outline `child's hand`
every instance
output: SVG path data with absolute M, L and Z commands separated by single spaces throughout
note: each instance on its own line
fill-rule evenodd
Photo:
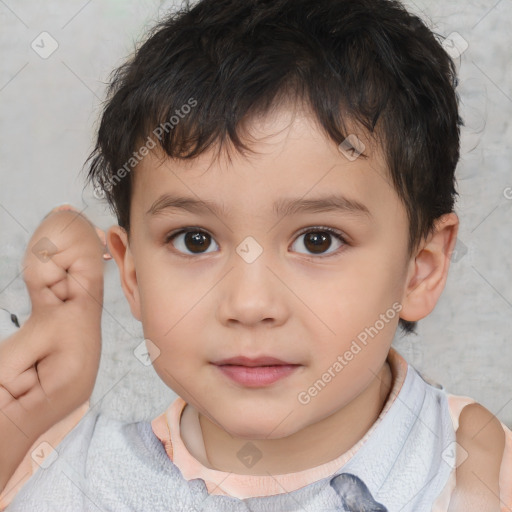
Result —
M 30 239 L 23 262 L 25 280 L 32 304 L 32 314 L 15 334 L 0 342 L 0 436 L 1 466 L 5 467 L 11 462 L 13 472 L 21 458 L 36 439 L 52 426 L 89 399 L 95 384 L 101 352 L 101 317 L 103 297 L 103 245 L 94 226 L 83 216 L 74 211 L 56 211 L 45 217 Z

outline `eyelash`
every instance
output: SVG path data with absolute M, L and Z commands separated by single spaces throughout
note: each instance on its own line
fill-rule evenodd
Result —
M 302 235 L 311 232 L 318 232 L 327 233 L 333 236 L 340 241 L 343 245 L 335 251 L 329 254 L 323 256 L 321 255 L 309 255 L 301 253 L 302 256 L 309 260 L 317 260 L 320 258 L 327 258 L 339 254 L 343 247 L 349 245 L 344 235 L 339 231 L 332 228 L 321 226 L 314 226 L 312 227 L 305 228 L 298 233 L 294 241 Z M 212 236 L 208 232 L 203 229 L 194 227 L 187 227 L 178 231 L 174 231 L 166 235 L 163 243 L 167 245 L 175 238 L 181 234 L 190 232 L 197 233 L 203 233 Z M 185 254 L 179 251 L 175 251 L 181 256 L 188 258 L 196 258 L 201 255 L 199 252 L 197 255 Z

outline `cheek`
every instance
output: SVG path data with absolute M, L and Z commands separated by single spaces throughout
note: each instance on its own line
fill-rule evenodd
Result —
M 145 259 L 143 264 L 137 272 L 137 277 L 141 306 L 142 323 L 146 333 L 156 339 L 164 340 L 179 327 L 180 319 L 186 316 L 192 309 L 198 298 L 198 293 L 191 282 L 186 283 L 183 275 L 167 265 L 163 265 L 158 259 L 149 257 Z
M 180 383 L 190 385 L 191 378 L 195 375 L 195 369 L 199 370 L 202 366 L 204 357 L 200 335 L 188 321 L 187 317 L 183 318 L 178 311 L 176 315 L 170 314 L 169 315 L 156 313 L 150 314 L 144 319 L 144 336 L 150 339 L 156 346 L 158 350 L 158 356 L 153 361 L 153 366 L 160 378 L 179 394 L 187 392 L 180 387 Z
M 372 258 L 357 257 L 357 261 L 347 262 L 346 269 L 330 277 L 328 282 L 322 283 L 321 293 L 308 294 L 308 304 L 325 322 L 332 330 L 337 331 L 342 328 L 345 333 L 356 334 L 357 329 L 361 329 L 373 323 L 379 319 L 379 315 L 385 313 L 400 296 L 399 291 L 400 287 L 398 282 L 400 273 L 396 271 L 390 263 Z
M 395 262 L 372 258 L 370 254 L 359 254 L 357 260 L 347 262 L 347 271 L 340 272 L 321 287 L 323 293 L 308 296 L 308 307 L 318 315 L 308 314 L 317 325 L 316 354 L 323 364 L 332 364 L 338 356 L 348 352 L 347 357 L 359 363 L 349 363 L 352 368 L 362 366 L 376 368 L 376 362 L 384 357 L 393 338 L 398 324 L 400 310 L 399 277 L 402 273 Z
M 141 274 L 139 281 L 139 285 L 141 304 L 141 318 L 145 338 L 149 339 L 159 348 L 161 357 L 153 362 L 156 367 L 166 361 L 166 365 L 173 368 L 173 371 L 179 368 L 180 361 L 188 360 L 188 364 L 197 355 L 201 345 L 201 321 L 196 317 L 202 305 L 198 301 L 205 292 L 189 283 L 184 283 L 184 277 L 172 272 L 159 272 L 157 267 L 153 266 L 151 271 Z

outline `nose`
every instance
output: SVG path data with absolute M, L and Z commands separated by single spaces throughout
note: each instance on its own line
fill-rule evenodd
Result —
M 286 299 L 287 288 L 280 279 L 278 270 L 269 264 L 268 259 L 263 254 L 254 261 L 250 263 L 237 255 L 233 260 L 234 266 L 225 278 L 219 288 L 219 299 L 217 311 L 218 319 L 222 324 L 226 325 L 235 323 L 250 327 L 260 324 L 274 324 L 279 325 L 284 322 L 287 314 Z

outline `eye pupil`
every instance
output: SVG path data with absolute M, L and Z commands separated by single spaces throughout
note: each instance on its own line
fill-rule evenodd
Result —
M 185 244 L 190 251 L 194 252 L 199 253 L 210 244 L 204 241 L 210 237 L 206 233 L 194 232 L 186 232 L 184 240 Z
M 329 248 L 331 244 L 330 235 L 324 232 L 317 231 L 306 234 L 305 238 L 304 243 L 308 250 L 316 254 L 318 249 L 321 249 L 317 252 L 321 253 L 325 251 Z M 311 241 L 312 245 L 312 249 L 308 246 Z

